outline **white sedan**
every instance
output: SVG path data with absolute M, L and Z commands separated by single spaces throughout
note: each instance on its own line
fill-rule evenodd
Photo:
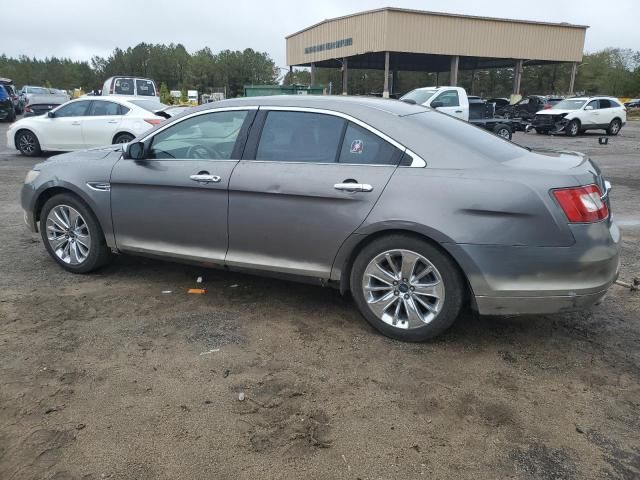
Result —
M 155 114 L 167 106 L 155 100 L 139 99 L 123 99 L 115 97 L 85 97 L 65 103 L 44 115 L 22 119 L 13 123 L 7 131 L 7 144 L 9 148 L 15 148 L 26 156 L 37 156 L 43 151 L 72 151 L 112 144 L 127 143 L 165 119 L 167 115 Z

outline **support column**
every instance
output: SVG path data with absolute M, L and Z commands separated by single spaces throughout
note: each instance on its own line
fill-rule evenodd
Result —
M 458 74 L 459 60 L 459 56 L 452 56 L 451 58 L 450 75 L 450 86 L 457 86 Z
M 517 60 L 514 68 L 513 87 L 513 95 L 520 95 L 520 88 L 521 80 L 523 69 L 523 60 Z
M 342 79 L 343 89 L 342 94 L 347 96 L 348 92 L 348 62 L 347 58 L 343 58 L 342 65 Z
M 569 88 L 569 94 L 572 95 L 574 94 L 575 86 L 575 82 L 577 70 L 578 65 L 577 62 L 573 62 L 572 65 L 570 77 Z
M 310 82 L 310 86 L 313 87 L 315 87 L 316 83 L 316 69 L 315 62 L 311 62 Z
M 390 56 L 390 52 L 386 50 L 385 55 L 385 60 L 384 77 L 383 98 L 389 98 L 389 70 Z
M 397 93 L 398 89 L 397 85 L 398 83 L 398 72 L 397 67 L 394 67 L 392 71 L 391 78 L 392 79 L 390 89 L 390 94 Z

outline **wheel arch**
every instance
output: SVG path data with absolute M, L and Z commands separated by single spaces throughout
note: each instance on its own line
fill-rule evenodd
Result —
M 132 136 L 134 139 L 138 136 L 136 134 L 130 131 L 126 130 L 120 130 L 113 135 L 111 144 L 115 144 L 115 139 L 116 141 L 117 137 L 124 134 Z
M 343 252 L 340 259 L 336 258 L 332 270 L 332 278 L 335 273 L 339 282 L 339 287 L 341 294 L 346 294 L 350 289 L 350 277 L 352 268 L 356 258 L 360 251 L 375 240 L 391 235 L 398 234 L 410 236 L 425 241 L 436 248 L 450 259 L 459 271 L 464 280 L 465 288 L 465 299 L 471 302 L 473 308 L 476 308 L 474 292 L 469 279 L 469 272 L 465 271 L 460 261 L 446 246 L 446 242 L 436 240 L 437 237 L 443 238 L 442 234 L 429 234 L 405 227 L 396 227 L 378 230 L 368 235 L 357 235 L 355 240 L 347 248 L 349 252 Z
M 34 222 L 39 222 L 42 209 L 45 203 L 54 196 L 60 194 L 70 194 L 76 197 L 87 205 L 87 206 L 97 218 L 95 205 L 81 190 L 69 185 L 49 185 L 37 194 L 33 208 Z
M 17 145 L 18 136 L 23 132 L 29 132 L 36 136 L 37 139 L 40 144 L 41 149 L 42 145 L 40 141 L 40 137 L 36 129 L 35 129 L 28 127 L 21 127 L 15 132 L 13 137 L 14 145 L 15 148 L 18 149 L 18 143 Z

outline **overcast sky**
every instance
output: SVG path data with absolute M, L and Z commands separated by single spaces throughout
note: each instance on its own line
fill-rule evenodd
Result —
M 607 2 L 600 0 L 424 0 L 420 1 L 406 0 L 311 0 L 239 0 L 220 2 L 212 0 L 111 0 L 94 3 L 65 0 L 30 0 L 22 7 L 13 8 L 12 13 L 21 15 L 19 19 L 13 15 L 3 20 L 0 52 L 11 56 L 24 55 L 40 57 L 54 56 L 88 60 L 94 55 L 107 56 L 116 47 L 127 48 L 140 42 L 159 43 L 182 43 L 191 52 L 207 46 L 214 50 L 251 48 L 269 53 L 278 66 L 286 67 L 285 36 L 325 19 L 365 10 L 388 6 L 456 13 L 588 25 L 585 50 L 593 51 L 608 47 L 640 48 L 640 0 L 619 0 Z

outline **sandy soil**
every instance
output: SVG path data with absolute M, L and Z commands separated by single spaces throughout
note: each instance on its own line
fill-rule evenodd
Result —
M 35 163 L 0 149 L 0 479 L 253 479 L 260 478 L 415 479 L 640 479 L 640 296 L 615 286 L 602 306 L 585 313 L 504 318 L 464 316 L 447 334 L 427 344 L 404 344 L 386 339 L 370 329 L 349 300 L 334 290 L 124 256 L 97 274 L 79 277 L 61 271 L 47 255 L 39 239 L 25 230 L 17 196 L 26 171 Z M 614 210 L 623 223 L 623 278 L 640 277 L 640 123 L 634 121 L 606 146 L 599 146 L 595 135 L 571 139 L 516 133 L 515 142 L 586 151 L 596 159 L 613 185 Z M 186 295 L 201 274 L 205 277 L 206 296 Z

